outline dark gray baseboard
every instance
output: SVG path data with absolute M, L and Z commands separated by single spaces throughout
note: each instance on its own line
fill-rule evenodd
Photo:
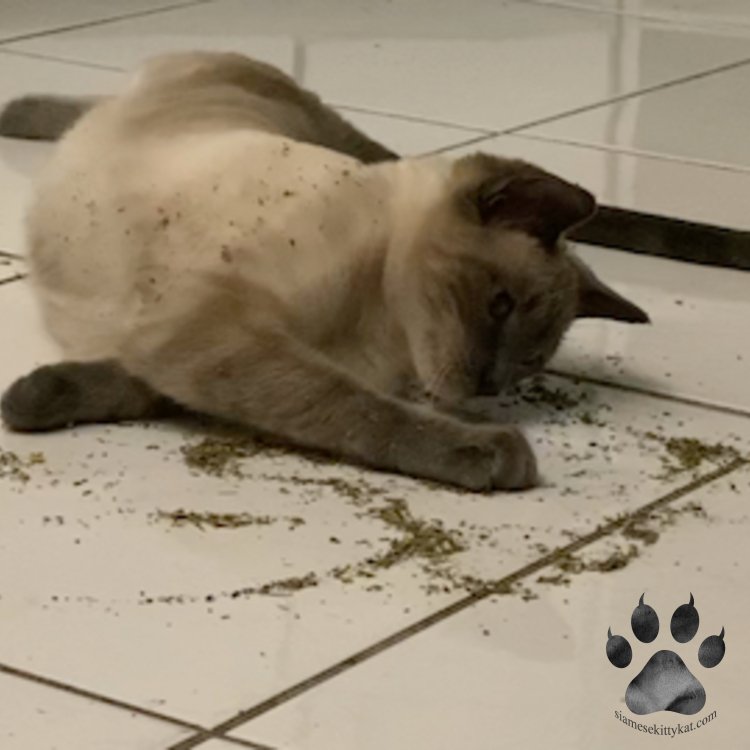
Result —
M 588 222 L 570 233 L 569 238 L 577 242 L 604 246 L 644 254 L 701 264 L 746 270 L 750 270 L 750 232 L 692 222 L 601 205 L 596 215 Z

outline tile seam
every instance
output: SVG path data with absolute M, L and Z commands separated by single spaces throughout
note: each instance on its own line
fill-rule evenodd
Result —
M 748 458 L 738 458 L 629 512 L 597 526 L 594 530 L 565 545 L 560 546 L 505 576 L 369 646 L 317 673 L 281 691 L 207 730 L 185 739 L 171 746 L 166 750 L 191 750 L 209 740 L 226 737 L 226 733 L 246 724 L 259 716 L 293 700 L 299 696 L 397 645 L 485 599 L 499 593 L 504 593 L 508 587 L 584 548 L 610 536 L 627 524 L 648 517 L 653 511 L 670 504 L 750 464 Z
M 0 37 L 0 47 L 7 44 L 39 38 L 46 37 L 77 30 L 105 25 L 144 16 L 145 17 L 189 7 L 214 2 L 214 0 L 189 0 L 185 2 L 180 2 L 158 8 L 147 9 L 105 18 L 89 20 L 34 32 L 27 32 L 8 37 Z

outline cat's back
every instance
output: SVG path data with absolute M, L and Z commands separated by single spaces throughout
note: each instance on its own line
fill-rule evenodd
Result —
M 221 276 L 287 292 L 308 283 L 314 275 L 339 262 L 330 249 L 358 246 L 370 231 L 372 207 L 382 193 L 382 181 L 364 177 L 364 166 L 350 157 L 254 129 L 231 129 L 221 132 L 146 133 L 123 139 L 117 120 L 117 102 L 99 108 L 77 126 L 63 142 L 46 175 L 41 179 L 27 225 L 33 278 L 50 329 L 70 355 L 85 358 L 107 356 L 154 300 L 156 288 L 168 282 L 169 289 L 202 287 Z
M 208 255 L 206 243 L 211 237 L 211 245 L 235 243 L 238 237 L 269 236 L 268 230 L 287 226 L 305 234 L 324 224 L 352 225 L 335 218 L 373 212 L 371 200 L 381 200 L 384 186 L 376 171 L 345 155 L 271 133 L 250 129 L 231 129 L 224 132 L 186 132 L 165 136 L 146 135 L 132 139 L 114 138 L 106 128 L 86 127 L 86 123 L 62 143 L 58 154 L 38 185 L 28 221 L 32 263 L 42 254 L 54 253 L 71 266 L 80 266 L 85 253 L 90 264 L 103 257 L 116 264 L 142 254 L 167 254 L 167 248 L 180 240 L 180 252 L 168 251 L 175 266 L 181 258 L 195 270 Z M 67 247 L 61 254 L 60 238 Z

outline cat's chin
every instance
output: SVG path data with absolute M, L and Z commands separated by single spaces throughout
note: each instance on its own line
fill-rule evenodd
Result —
M 473 397 L 478 398 L 497 397 L 506 389 L 497 384 L 489 382 L 480 382 Z
M 488 379 L 480 378 L 477 383 L 475 391 L 471 397 L 477 399 L 499 398 L 511 391 L 522 381 L 531 375 L 524 372 L 510 375 L 501 380 Z

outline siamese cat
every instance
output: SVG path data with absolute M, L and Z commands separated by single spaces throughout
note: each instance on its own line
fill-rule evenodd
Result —
M 150 60 L 123 95 L 87 101 L 31 96 L 9 103 L 0 119 L 0 133 L 16 136 L 62 140 L 38 186 L 26 225 L 31 276 L 47 327 L 62 349 L 64 361 L 38 369 L 14 383 L 2 398 L 2 416 L 11 430 L 49 430 L 76 423 L 156 418 L 179 407 L 226 420 L 359 463 L 479 491 L 527 488 L 537 481 L 536 458 L 516 426 L 467 422 L 454 415 L 461 402 L 478 394 L 494 394 L 545 366 L 575 317 L 596 316 L 629 322 L 647 322 L 646 313 L 603 284 L 565 248 L 564 233 L 593 215 L 596 201 L 588 192 L 526 162 L 479 154 L 452 160 L 437 156 L 403 159 L 365 136 L 278 69 L 236 54 L 189 53 Z

